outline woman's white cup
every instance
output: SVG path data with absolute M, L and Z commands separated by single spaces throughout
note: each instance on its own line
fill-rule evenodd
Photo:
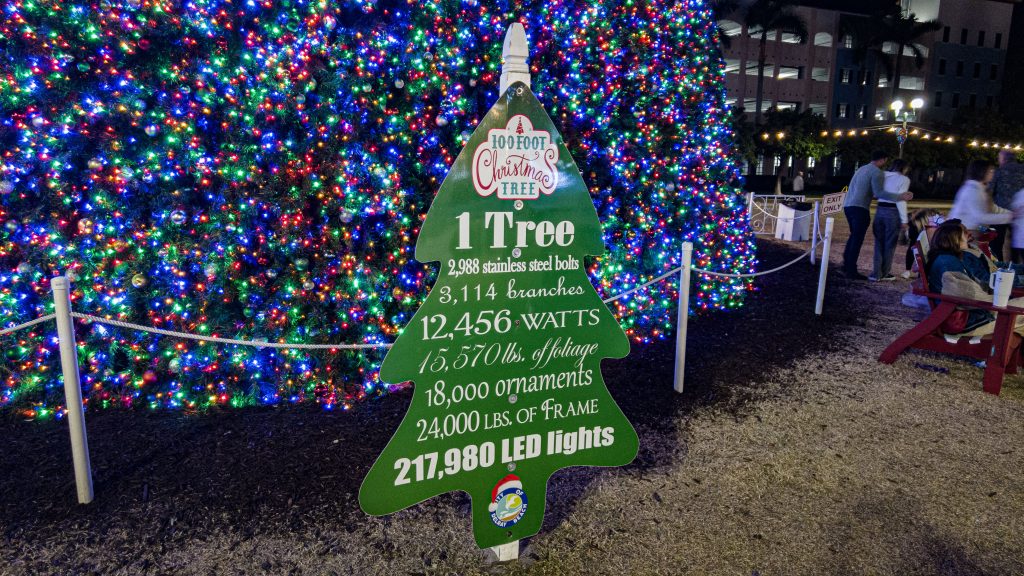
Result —
M 997 307 L 1006 307 L 1010 298 L 1014 282 L 1015 272 L 1011 269 L 1005 270 L 1001 269 L 991 273 L 990 278 L 989 285 L 993 292 L 993 305 Z

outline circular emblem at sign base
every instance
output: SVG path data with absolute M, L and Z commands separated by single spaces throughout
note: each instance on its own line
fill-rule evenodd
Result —
M 510 474 L 499 481 L 495 486 L 492 492 L 492 501 L 488 508 L 492 522 L 500 528 L 516 525 L 525 514 L 528 506 L 528 499 L 522 488 L 522 483 L 517 476 Z

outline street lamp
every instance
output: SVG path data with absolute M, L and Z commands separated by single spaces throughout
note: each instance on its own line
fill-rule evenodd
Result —
M 894 113 L 897 122 L 902 121 L 902 126 L 897 133 L 897 140 L 899 144 L 899 158 L 903 158 L 903 146 L 908 136 L 907 125 L 908 120 L 912 117 L 916 120 L 916 111 L 924 106 L 924 102 L 922 98 L 913 98 L 910 103 L 910 110 L 903 112 L 905 105 L 903 101 L 899 99 L 893 101 L 890 106 Z

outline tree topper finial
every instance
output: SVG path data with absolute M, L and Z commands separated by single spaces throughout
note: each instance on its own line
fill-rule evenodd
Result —
M 503 94 L 512 83 L 519 81 L 531 86 L 531 78 L 527 62 L 529 51 L 524 26 L 517 21 L 509 26 L 504 41 L 502 55 L 503 63 L 499 91 Z

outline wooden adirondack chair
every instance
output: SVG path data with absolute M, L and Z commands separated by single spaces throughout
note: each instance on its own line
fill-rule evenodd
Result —
M 991 302 L 972 300 L 933 293 L 929 289 L 924 265 L 925 261 L 923 245 L 919 241 L 913 248 L 919 274 L 912 283 L 913 293 L 927 298 L 932 312 L 914 327 L 899 337 L 886 348 L 878 358 L 881 363 L 892 364 L 900 354 L 910 348 L 965 356 L 986 361 L 983 382 L 984 392 L 999 395 L 1004 374 L 1015 374 L 1021 362 L 1021 336 L 1014 332 L 1017 316 L 1024 314 L 1024 309 L 1010 306 L 1003 308 L 994 307 Z M 943 325 L 960 306 L 989 310 L 997 316 L 994 334 L 981 337 L 969 337 L 945 334 L 942 330 Z

